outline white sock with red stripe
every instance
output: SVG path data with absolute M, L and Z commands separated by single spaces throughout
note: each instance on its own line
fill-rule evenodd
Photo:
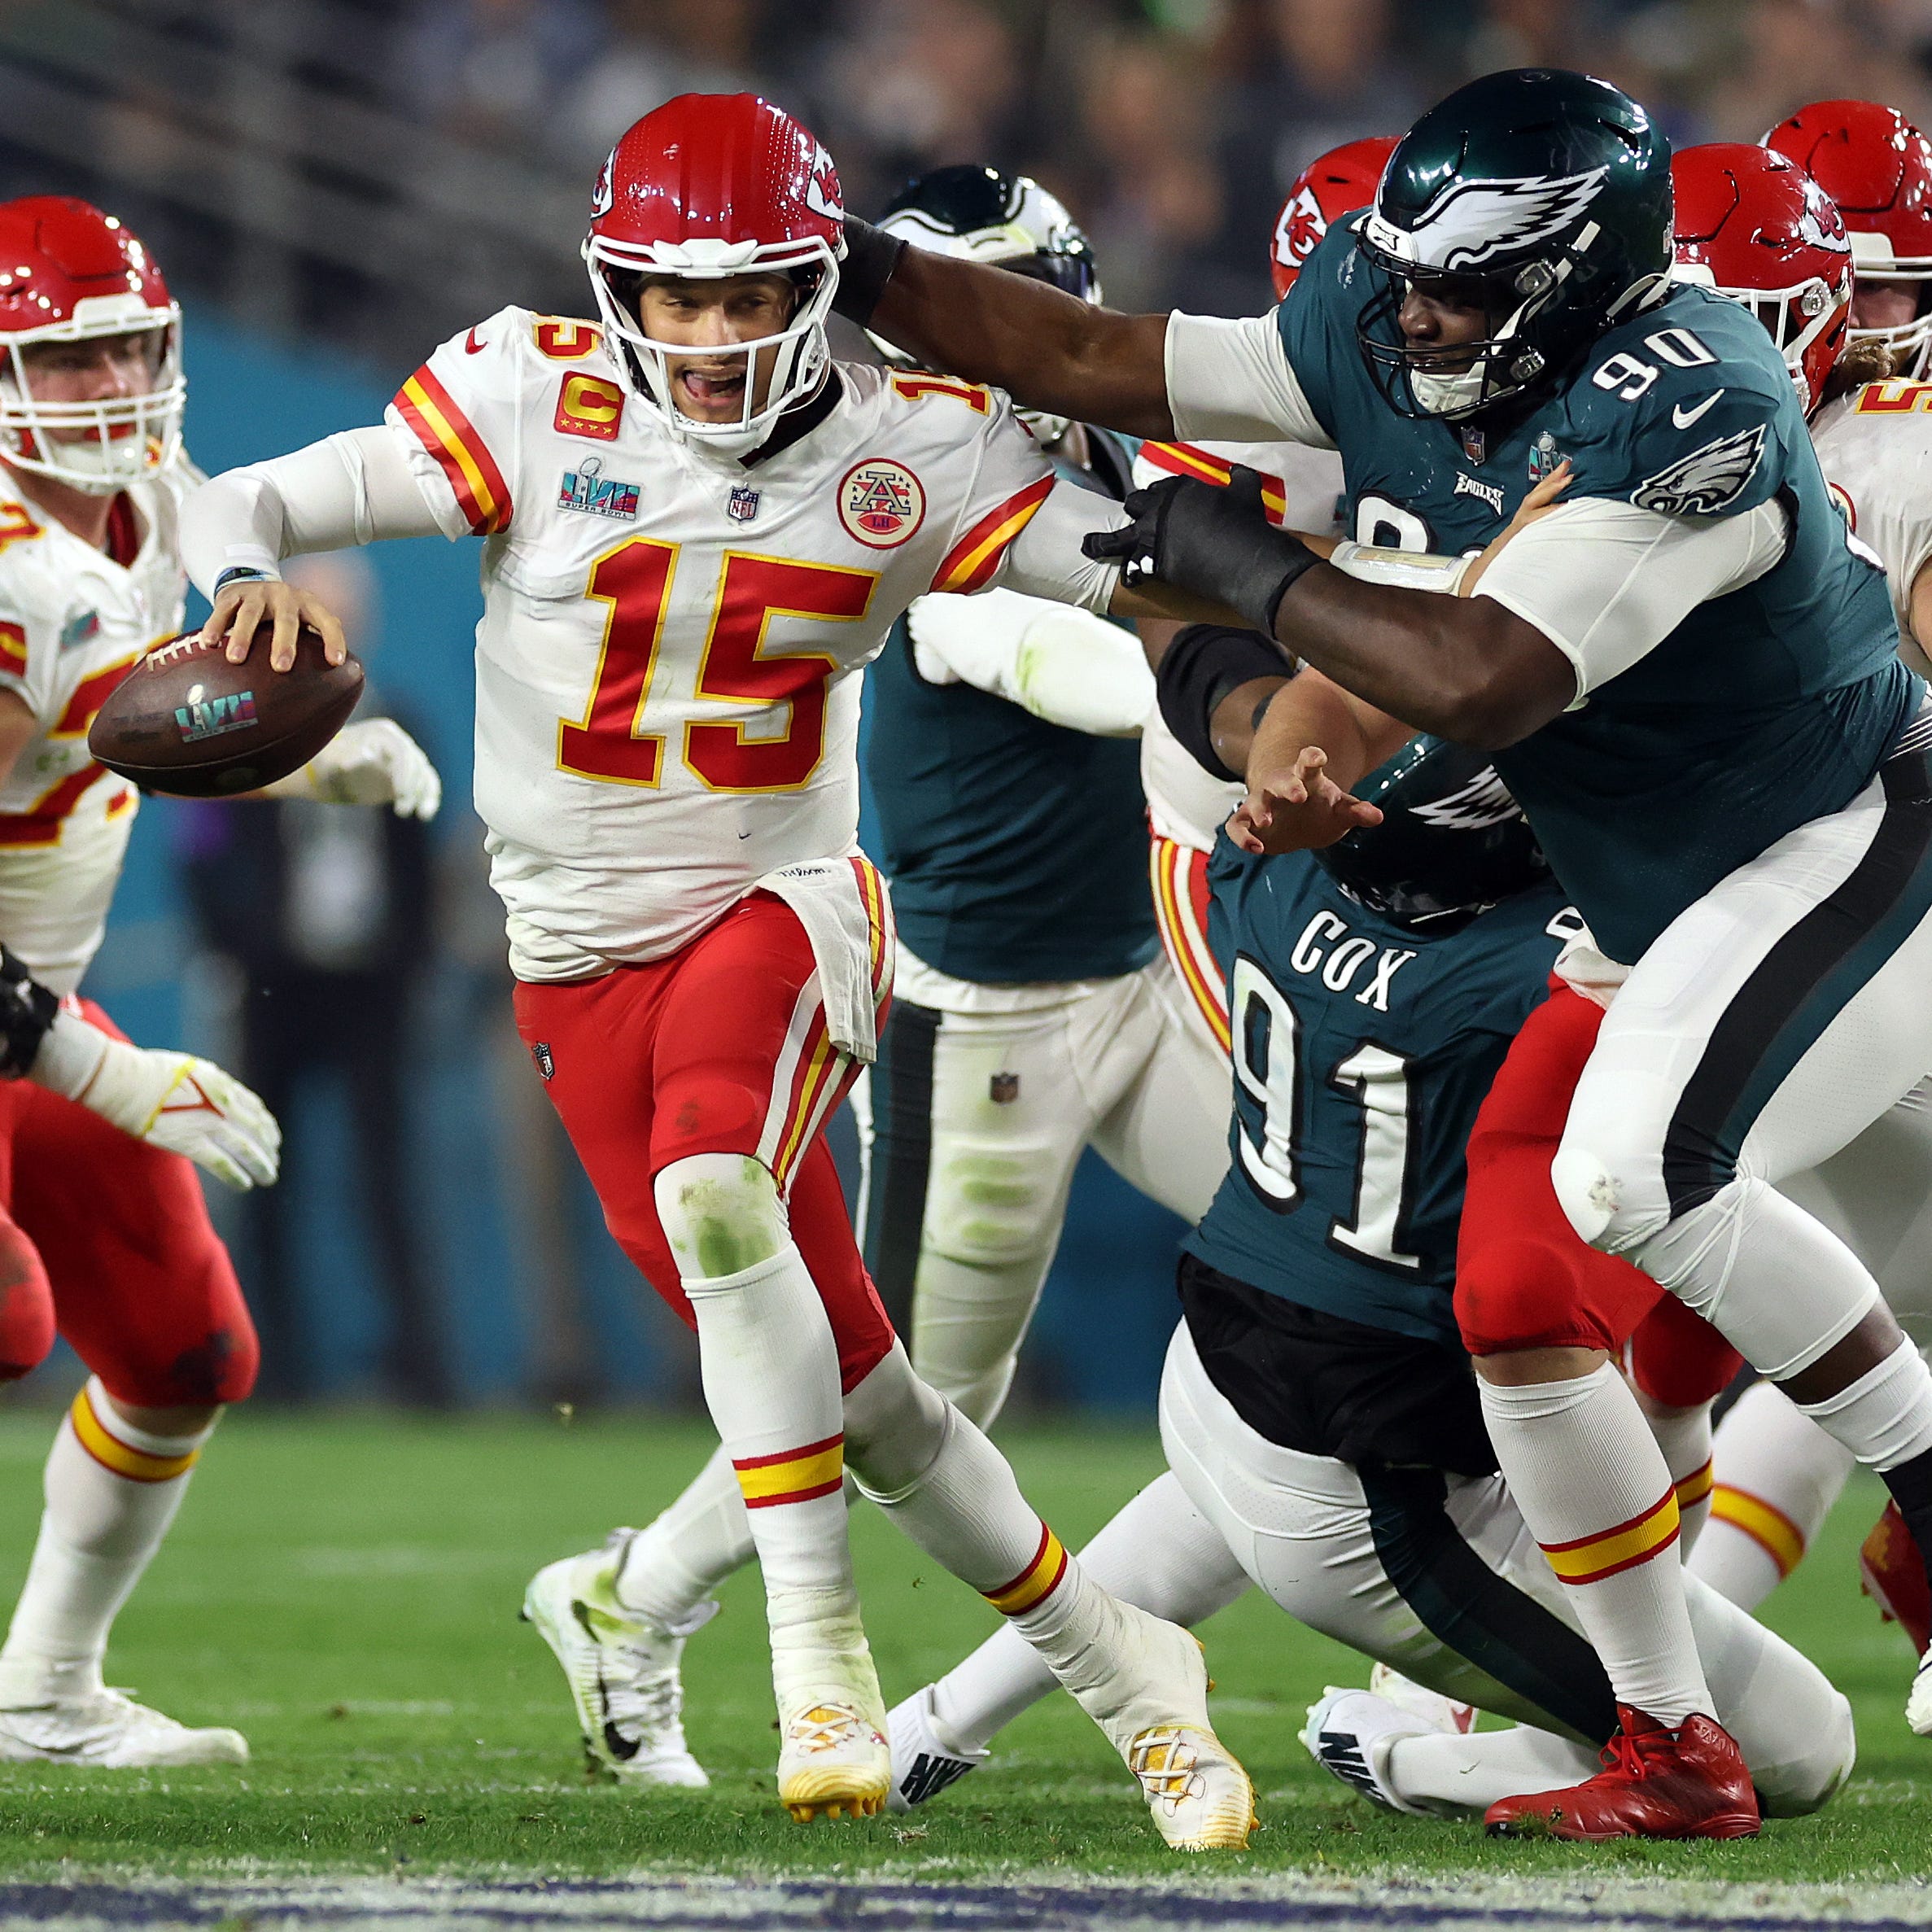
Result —
M 777 1698 L 782 1711 L 825 1698 L 875 1706 L 879 1697 L 862 1625 L 847 1538 L 840 1368 L 836 1345 L 821 1298 L 789 1234 L 786 1213 L 771 1173 L 749 1156 L 707 1153 L 671 1163 L 655 1178 L 656 1204 L 696 1318 L 706 1403 L 738 1478 L 764 1580 Z
M 98 1692 L 111 1624 L 157 1551 L 182 1501 L 196 1458 L 213 1425 L 188 1436 L 163 1436 L 136 1428 L 120 1415 L 97 1378 L 90 1379 L 62 1422 L 45 1469 L 43 1515 L 31 1564 L 0 1658 L 0 1708 L 24 1708 Z
M 1614 1367 L 1605 1362 L 1582 1378 L 1511 1387 L 1478 1379 L 1483 1410 L 1501 1466 L 1526 1523 L 1565 1585 L 1585 1635 L 1598 1651 L 1618 1699 L 1673 1728 L 1691 1712 L 1711 1713 L 1712 1705 L 1693 1634 L 1677 1549 L 1678 1511 L 1672 1478 L 1632 1389 Z
M 1854 1465 L 1854 1456 L 1770 1383 L 1759 1382 L 1745 1392 L 1724 1418 L 1715 1437 L 1712 1519 L 1687 1563 L 1688 1571 L 1742 1608 L 1753 1611 L 1797 1565 L 1823 1523 Z
M 1689 1409 L 1659 1409 L 1645 1401 L 1643 1405 L 1652 1434 L 1663 1453 L 1675 1488 L 1679 1513 L 1681 1561 L 1686 1563 L 1708 1524 L 1713 1483 L 1711 1406 L 1708 1403 Z
M 1190 1628 L 1243 1594 L 1250 1580 L 1217 1531 L 1200 1515 L 1171 1471 L 1165 1473 L 1123 1507 L 1079 1554 L 1084 1571 L 1117 1598 Z M 1056 1687 L 1056 1681 L 1040 1658 L 1010 1625 L 1000 1628 L 933 1686 L 933 1714 L 944 1740 L 968 1752 L 986 1748 L 1006 1725 Z

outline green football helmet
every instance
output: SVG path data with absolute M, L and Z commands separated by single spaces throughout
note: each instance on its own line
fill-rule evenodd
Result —
M 1464 419 L 1561 375 L 1593 339 L 1626 316 L 1663 298 L 1673 259 L 1670 144 L 1643 107 L 1608 83 L 1565 70 L 1518 69 L 1488 75 L 1458 90 L 1419 119 L 1390 156 L 1375 204 L 1356 227 L 1359 256 L 1382 285 L 1360 316 L 1357 341 L 1371 373 L 1393 409 L 1409 418 Z M 1405 343 L 1397 320 L 1410 285 L 1436 286 L 1449 300 L 1483 307 L 1489 320 L 1481 339 L 1453 349 Z

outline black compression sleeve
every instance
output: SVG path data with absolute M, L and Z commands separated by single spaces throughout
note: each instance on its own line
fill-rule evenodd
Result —
M 843 223 L 846 253 L 841 264 L 833 306 L 835 313 L 862 326 L 867 325 L 907 243 L 856 217 L 847 214 Z
M 0 945 L 0 1078 L 13 1079 L 24 1077 L 29 1072 L 59 1009 L 59 996 L 33 978 L 27 965 L 4 946 Z
M 1228 771 L 1214 751 L 1212 736 L 1213 715 L 1222 700 L 1240 685 L 1261 677 L 1290 675 L 1292 664 L 1280 648 L 1254 631 L 1207 624 L 1188 625 L 1175 635 L 1162 658 L 1156 675 L 1157 698 L 1161 716 L 1178 741 L 1210 776 L 1231 781 L 1241 776 Z

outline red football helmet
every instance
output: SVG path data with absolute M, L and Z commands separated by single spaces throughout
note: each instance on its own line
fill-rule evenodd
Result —
M 1856 272 L 1869 280 L 1924 283 L 1932 279 L 1932 142 L 1896 110 L 1874 103 L 1833 99 L 1807 105 L 1767 134 L 1764 143 L 1805 168 L 1838 205 L 1851 238 Z M 1855 329 L 1854 337 L 1882 341 L 1901 359 L 1901 373 L 1922 374 L 1932 351 L 1932 316 L 1922 287 L 1915 319 L 1895 327 Z
M 1672 158 L 1672 170 L 1676 205 L 1676 280 L 1706 286 L 1749 307 L 1767 326 L 1782 355 L 1807 413 L 1818 405 L 1826 378 L 1845 345 L 1853 284 L 1851 242 L 1836 206 L 1805 170 L 1777 151 L 1743 143 L 1711 143 L 1681 150 Z
M 1335 221 L 1372 203 L 1386 161 L 1397 143 L 1396 137 L 1358 138 L 1318 156 L 1294 180 L 1276 219 L 1270 247 L 1270 269 L 1277 300 L 1285 298 L 1307 256 Z
M 823 382 L 830 356 L 824 330 L 844 251 L 842 192 L 828 151 L 798 120 L 759 96 L 685 94 L 672 98 L 632 125 L 615 146 L 596 181 L 590 227 L 582 249 L 616 363 L 632 387 L 655 404 L 674 430 L 727 454 L 742 455 L 764 440 L 780 413 L 811 395 Z M 675 406 L 666 356 L 681 348 L 645 336 L 632 304 L 618 293 L 612 276 L 674 276 L 704 281 L 775 270 L 789 274 L 801 291 L 790 323 L 778 334 L 739 344 L 748 357 L 743 408 L 737 422 L 708 424 L 686 417 Z M 773 352 L 771 380 L 763 407 L 756 404 L 758 356 Z
M 30 195 L 0 204 L 0 457 L 20 469 L 55 478 L 93 494 L 108 494 L 160 472 L 179 453 L 186 386 L 181 371 L 180 313 L 151 256 L 118 221 L 77 198 Z M 78 341 L 155 331 L 151 385 L 144 393 L 85 401 L 43 401 L 33 396 L 24 349 L 37 343 Z

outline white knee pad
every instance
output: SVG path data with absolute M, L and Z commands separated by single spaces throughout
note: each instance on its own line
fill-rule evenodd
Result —
M 1620 1176 L 1622 1165 L 1566 1138 L 1552 1161 L 1551 1182 L 1558 1202 L 1577 1235 L 1592 1247 L 1613 1253 L 1622 1253 L 1666 1223 L 1668 1209 L 1660 1201 L 1647 1203 L 1637 1198 L 1637 1191 Z
M 704 1153 L 671 1162 L 654 1177 L 653 1192 L 657 1211 L 683 1279 L 706 1279 L 735 1275 L 779 1254 L 791 1240 L 787 1209 L 771 1172 L 754 1157 L 729 1153 Z
M 891 1501 L 905 1495 L 926 1475 L 943 1450 L 952 1425 L 953 1410 L 945 1397 L 916 1375 L 902 1346 L 896 1340 L 891 1350 L 844 1399 L 846 1463 L 862 1492 L 875 1501 Z

